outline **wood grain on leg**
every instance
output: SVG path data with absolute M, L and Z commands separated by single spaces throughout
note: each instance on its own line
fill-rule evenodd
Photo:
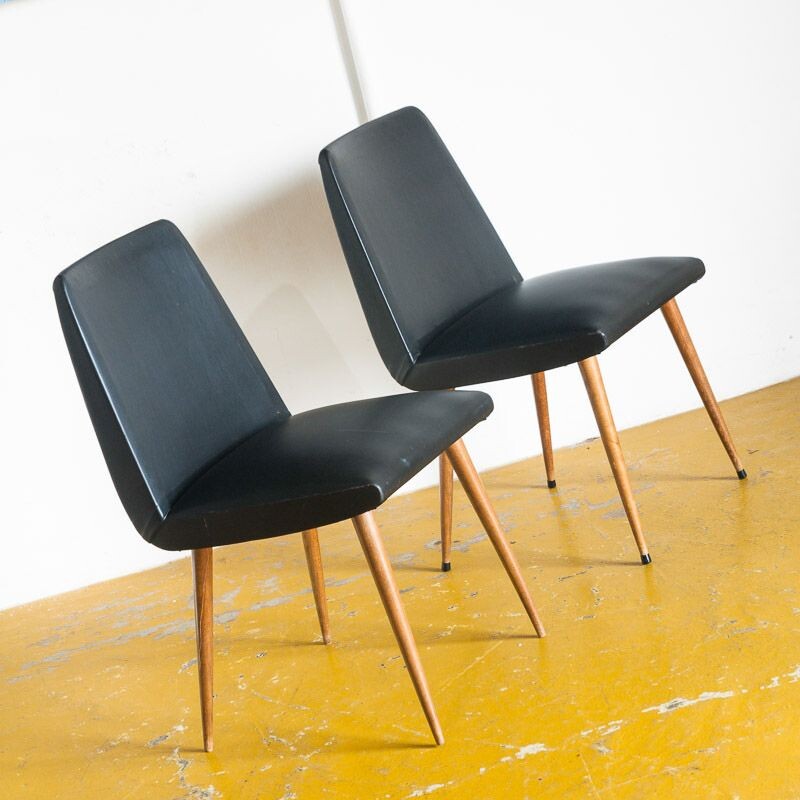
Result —
M 213 749 L 213 552 L 212 547 L 192 550 L 194 580 L 195 612 L 198 668 L 204 749 L 210 753 Z
M 495 512 L 486 494 L 482 481 L 475 468 L 462 440 L 458 440 L 446 450 L 455 471 L 488 535 L 503 565 L 513 584 L 538 635 L 543 638 L 545 632 L 522 576 L 518 563 L 502 530 Z
M 554 473 L 554 464 L 551 439 L 548 403 L 547 396 L 545 375 L 542 371 L 531 375 L 534 396 L 540 434 L 548 488 L 555 488 L 556 484 Z
M 662 306 L 662 312 L 709 416 L 728 455 L 740 479 L 746 478 L 747 474 L 735 448 L 731 435 L 713 392 L 677 304 L 674 298 Z
M 317 529 L 311 529 L 302 532 L 302 539 L 319 623 L 324 644 L 330 644 L 329 618 L 318 534 Z
M 597 358 L 592 357 L 578 363 L 598 425 L 601 437 L 631 529 L 641 556 L 642 563 L 649 564 L 651 560 L 642 530 L 637 507 L 632 492 L 618 434 L 607 398 Z
M 451 565 L 453 498 L 453 469 L 446 453 L 442 453 L 439 458 L 440 496 L 440 519 L 442 562 L 442 571 L 450 571 Z
M 385 548 L 372 512 L 367 512 L 353 518 L 353 523 L 385 609 L 428 723 L 437 744 L 442 744 L 444 740 L 440 724 L 438 720 L 411 628 L 408 621 Z

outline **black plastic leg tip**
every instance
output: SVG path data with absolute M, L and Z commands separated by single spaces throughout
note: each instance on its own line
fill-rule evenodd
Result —
M 548 480 L 547 483 L 547 487 L 551 489 L 556 487 L 556 481 L 554 480 Z
M 641 561 L 643 565 L 647 565 L 651 563 L 652 559 L 650 555 L 649 554 L 645 554 L 641 556 Z
M 441 568 L 443 572 L 447 572 L 451 570 L 451 563 L 449 562 L 442 562 L 442 564 Z
M 747 473 L 745 469 L 742 469 L 737 471 L 737 475 L 740 481 L 746 478 L 747 478 Z

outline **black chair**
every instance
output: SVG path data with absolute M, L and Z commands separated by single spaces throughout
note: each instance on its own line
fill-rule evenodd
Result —
M 324 186 L 339 238 L 376 345 L 389 371 L 400 384 L 415 390 L 446 389 L 531 374 L 549 488 L 555 487 L 544 371 L 578 362 L 618 488 L 643 564 L 650 560 L 596 356 L 660 306 L 715 427 L 740 479 L 747 476 L 673 297 L 705 274 L 701 260 L 685 257 L 644 258 L 576 268 L 523 280 L 490 222 L 433 126 L 421 111 L 410 106 L 368 122 L 325 147 L 319 157 Z M 445 454 L 440 461 L 442 504 L 442 568 L 450 568 L 452 470 Z
M 192 549 L 204 748 L 212 750 L 212 547 L 302 531 L 324 641 L 329 641 L 317 527 L 351 517 L 436 743 L 443 739 L 416 646 L 372 511 L 437 455 L 446 450 L 539 636 L 543 630 L 514 557 L 460 437 L 492 411 L 492 399 L 480 392 L 425 392 L 347 403 L 291 415 L 191 247 L 174 225 L 161 220 L 115 240 L 74 264 L 55 279 L 54 290 L 62 328 L 86 403 L 117 492 L 134 526 L 147 541 L 166 550 Z

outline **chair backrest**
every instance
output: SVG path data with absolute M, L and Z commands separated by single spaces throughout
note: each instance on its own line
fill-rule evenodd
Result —
M 53 285 L 62 328 L 92 421 L 118 494 L 138 531 L 148 540 L 184 487 L 227 451 L 265 425 L 289 415 L 285 405 L 190 245 L 172 222 L 159 221 L 128 234 L 90 254 L 57 276 Z
M 327 197 L 339 237 L 375 342 L 388 369 L 400 383 L 427 343 L 448 325 L 487 296 L 522 279 L 505 248 L 458 167 L 429 120 L 417 108 L 407 107 L 366 123 L 322 149 L 319 160 Z

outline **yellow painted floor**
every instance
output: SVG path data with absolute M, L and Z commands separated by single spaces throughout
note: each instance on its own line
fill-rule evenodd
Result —
M 547 491 L 540 458 L 496 470 L 484 476 L 549 632 L 538 641 L 464 494 L 456 490 L 454 571 L 440 574 L 436 490 L 395 498 L 378 513 L 448 742 L 435 748 L 352 530 L 346 523 L 321 531 L 335 644 L 321 644 L 299 536 L 224 548 L 216 552 L 216 752 L 201 752 L 189 559 L 1 613 L 0 627 L 0 796 L 4 798 L 167 798 L 539 798 L 800 798 L 800 485 L 799 378 L 722 404 L 751 477 L 738 481 L 704 413 L 700 410 L 624 432 L 622 438 L 654 563 L 642 568 L 598 440 L 556 453 L 558 490 Z

